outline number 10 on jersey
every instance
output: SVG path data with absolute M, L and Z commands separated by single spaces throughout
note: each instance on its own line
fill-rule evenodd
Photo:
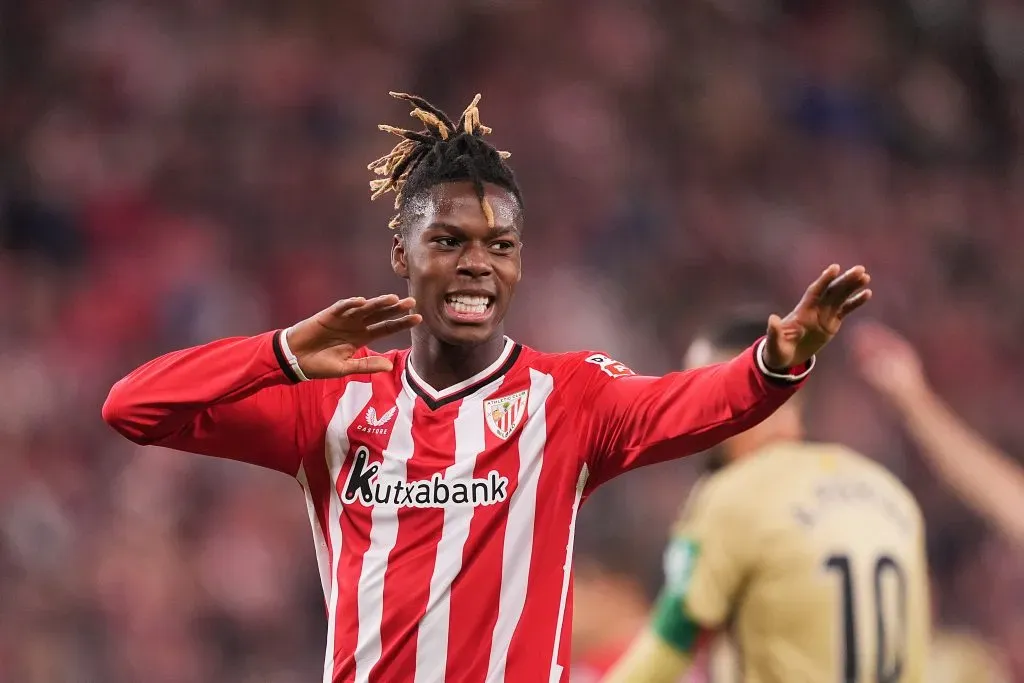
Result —
M 840 683 L 898 683 L 902 672 L 907 638 L 907 591 L 905 575 L 898 562 L 888 555 L 879 555 L 873 562 L 871 576 L 857 576 L 849 555 L 835 554 L 825 559 L 825 568 L 838 574 L 841 602 L 843 675 Z M 863 646 L 859 642 L 858 631 L 860 619 L 871 619 L 869 633 L 873 632 L 876 639 L 875 646 L 874 679 L 865 677 Z M 873 614 L 858 613 L 857 605 L 870 604 Z M 895 590 L 894 603 L 888 603 L 885 599 L 888 590 Z M 895 605 L 896 616 L 884 608 L 887 604 Z M 860 601 L 861 596 L 869 597 L 867 603 Z

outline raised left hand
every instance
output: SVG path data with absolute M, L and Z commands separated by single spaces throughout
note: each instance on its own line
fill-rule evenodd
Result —
M 783 318 L 773 314 L 768 320 L 767 342 L 764 348 L 763 359 L 767 367 L 774 370 L 783 370 L 803 365 L 837 334 L 845 317 L 868 301 L 872 295 L 871 290 L 866 288 L 870 281 L 870 277 L 863 266 L 857 265 L 841 274 L 840 265 L 834 264 L 824 270 L 820 276 L 810 285 L 795 308 Z

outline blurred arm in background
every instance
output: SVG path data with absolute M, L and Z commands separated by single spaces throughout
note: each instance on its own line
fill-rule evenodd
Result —
M 893 331 L 878 324 L 866 324 L 855 330 L 853 340 L 857 365 L 864 378 L 895 407 L 906 430 L 930 465 L 947 485 L 975 511 L 995 524 L 1001 532 L 1016 542 L 1024 545 L 1024 470 L 1009 457 L 969 427 L 935 392 L 927 382 L 918 354 L 908 342 Z

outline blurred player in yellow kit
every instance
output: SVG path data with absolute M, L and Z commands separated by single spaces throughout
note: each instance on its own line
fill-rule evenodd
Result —
M 709 680 L 707 651 L 716 634 L 727 633 L 738 650 L 737 668 L 744 683 L 925 683 L 930 628 L 928 576 L 922 516 L 916 501 L 895 476 L 873 461 L 837 444 L 804 443 L 799 396 L 758 426 L 727 441 L 712 457 L 713 472 L 693 490 L 665 556 L 665 584 L 649 626 L 605 679 L 607 683 L 674 683 Z M 730 357 L 764 333 L 763 317 L 739 316 L 697 338 L 687 354 L 687 366 L 706 365 Z
M 947 631 L 943 629 L 933 632 L 925 675 L 923 679 L 925 683 L 1011 683 L 1011 677 L 998 652 L 992 649 L 986 642 L 970 632 Z M 726 636 L 715 639 L 709 650 L 708 657 L 699 665 L 692 668 L 689 677 L 685 677 L 677 683 L 745 683 L 739 668 L 736 649 Z

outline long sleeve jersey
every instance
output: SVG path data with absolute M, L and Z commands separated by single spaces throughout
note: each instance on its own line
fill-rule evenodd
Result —
M 500 356 L 484 371 L 451 387 L 435 390 L 415 373 L 406 350 L 388 352 L 392 372 L 301 382 L 287 362 L 279 331 L 248 338 L 226 339 L 159 357 L 115 383 L 103 408 L 104 420 L 132 441 L 240 461 L 278 470 L 296 478 L 305 494 L 329 620 L 323 683 L 364 682 L 404 683 L 567 682 L 571 623 L 573 534 L 579 506 L 596 486 L 630 469 L 701 451 L 765 419 L 797 389 L 806 370 L 789 378 L 772 374 L 757 362 L 755 346 L 727 363 L 656 377 L 639 376 L 601 352 L 546 354 L 507 340 Z

